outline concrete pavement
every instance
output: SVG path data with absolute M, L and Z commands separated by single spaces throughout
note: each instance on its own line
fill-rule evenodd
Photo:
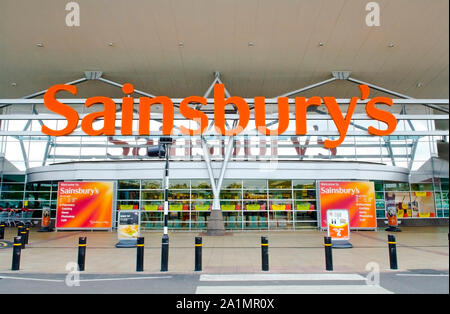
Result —
M 269 236 L 269 247 L 270 273 L 316 273 L 325 272 L 325 262 L 323 244 L 323 238 L 327 233 L 315 230 L 302 231 L 256 231 L 234 232 L 224 236 L 203 236 L 203 274 L 261 273 L 261 253 L 260 240 L 261 236 Z M 0 273 L 39 273 L 50 274 L 67 273 L 66 267 L 68 263 L 77 261 L 78 237 L 87 236 L 86 274 L 136 274 L 136 248 L 114 248 L 117 241 L 117 232 L 86 232 L 72 231 L 45 233 L 36 232 L 37 228 L 31 232 L 29 243 L 22 253 L 20 271 L 11 271 L 12 248 L 0 249 Z M 398 272 L 418 269 L 427 270 L 449 271 L 449 262 L 448 227 L 402 227 L 403 232 L 393 234 L 397 237 Z M 387 239 L 387 232 L 380 228 L 378 231 L 360 231 L 351 233 L 352 249 L 333 249 L 334 272 L 353 273 L 365 273 L 367 264 L 374 261 L 381 271 L 389 271 L 389 263 Z M 194 274 L 194 238 L 202 234 L 192 232 L 170 232 L 169 274 Z M 144 274 L 160 274 L 161 232 L 144 232 L 145 244 Z M 6 228 L 5 240 L 12 241 L 17 232 L 17 228 Z

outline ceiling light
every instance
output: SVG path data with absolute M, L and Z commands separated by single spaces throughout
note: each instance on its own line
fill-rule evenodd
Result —
M 248 41 L 248 46 L 251 47 L 252 47 L 254 46 L 254 42 L 250 41 L 249 43 Z
M 388 47 L 391 48 L 393 48 L 395 46 L 394 43 L 389 43 Z
M 417 84 L 417 88 L 421 88 L 423 85 L 423 83 L 422 82 L 418 82 Z
M 184 47 L 184 43 L 183 42 L 179 42 L 178 45 L 180 48 Z
M 325 45 L 324 44 L 323 42 L 319 42 L 319 46 L 321 47 Z
M 37 43 L 36 46 L 39 47 L 43 47 L 44 46 L 43 43 Z
M 109 46 L 113 46 L 113 42 L 109 42 L 108 45 Z
M 16 85 L 17 87 L 17 83 L 13 82 L 12 84 L 11 82 L 11 86 L 15 87 Z

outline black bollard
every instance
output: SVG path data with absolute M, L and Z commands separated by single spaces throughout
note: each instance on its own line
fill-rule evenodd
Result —
M 392 270 L 398 269 L 397 259 L 396 244 L 396 240 L 394 235 L 388 235 L 388 239 L 389 255 L 390 265 L 390 269 L 394 269 Z
M 25 240 L 25 244 L 28 244 L 29 242 L 29 237 L 30 229 L 29 227 L 25 227 L 25 233 L 26 231 L 25 237 L 26 235 Z
M 332 244 L 331 237 L 324 237 L 325 256 L 326 268 L 327 271 L 331 271 L 333 270 L 332 251 Z
M 5 229 L 5 225 L 2 221 L 2 223 L 0 223 L 0 240 L 3 240 L 4 238 Z
M 19 225 L 17 231 L 17 236 L 20 237 L 21 236 L 21 232 L 23 228 L 23 226 L 21 225 Z
M 85 237 L 79 237 L 78 252 L 78 270 L 80 271 L 84 271 L 85 269 L 86 248 L 87 242 L 87 238 Z
M 169 248 L 169 239 L 168 235 L 164 234 L 162 238 L 161 258 L 161 271 L 168 271 L 168 266 Z
M 12 266 L 11 270 L 19 270 L 20 268 L 20 262 L 22 243 L 22 239 L 19 237 L 15 237 L 14 240 L 13 247 Z
M 25 249 L 26 247 L 26 232 L 25 228 L 22 228 L 20 234 L 21 234 L 20 238 L 21 236 L 22 245 L 22 249 Z
M 202 238 L 200 237 L 195 237 L 195 271 L 202 271 Z
M 262 271 L 269 271 L 269 259 L 268 246 L 269 246 L 268 242 L 268 238 L 264 236 L 262 236 L 261 239 L 261 245 L 262 263 Z
M 143 271 L 144 269 L 144 237 L 138 237 L 136 246 L 137 248 L 136 267 L 136 271 Z

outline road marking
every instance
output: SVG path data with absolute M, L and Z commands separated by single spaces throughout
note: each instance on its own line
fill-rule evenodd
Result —
M 112 281 L 129 280 L 133 280 L 152 279 L 163 279 L 172 278 L 172 276 L 163 276 L 159 277 L 134 277 L 116 278 L 107 278 L 89 279 L 80 279 L 80 282 L 86 282 L 105 281 Z
M 229 294 L 391 294 L 394 293 L 377 285 L 283 285 L 266 285 L 264 286 L 198 286 L 196 290 L 196 294 L 220 294 L 224 295 Z
M 416 277 L 447 277 L 450 275 L 446 274 L 395 274 L 398 276 Z
M 159 277 L 139 277 L 107 278 L 85 279 L 81 279 L 78 281 L 82 282 L 86 282 L 105 281 L 113 281 L 128 280 L 132 280 L 153 279 L 163 279 L 172 278 L 172 276 L 163 276 Z M 53 282 L 65 282 L 65 280 L 59 279 L 50 279 L 40 278 L 20 277 L 4 276 L 0 276 L 0 279 L 24 280 L 32 281 Z
M 0 276 L 0 279 L 6 279 L 21 280 L 36 281 L 53 282 L 64 282 L 64 280 L 50 279 L 33 278 L 25 277 L 18 277 L 4 276 Z
M 233 274 L 213 275 L 209 275 L 205 274 L 200 276 L 200 281 L 289 281 L 314 281 L 321 280 L 325 281 L 330 280 L 365 281 L 367 279 L 361 275 L 355 274 L 328 274 L 324 273 L 322 274 L 317 274 Z

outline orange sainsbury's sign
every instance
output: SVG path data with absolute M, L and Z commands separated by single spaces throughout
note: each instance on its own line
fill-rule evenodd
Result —
M 334 148 L 340 145 L 345 139 L 354 112 L 358 101 L 368 99 L 370 91 L 368 85 L 359 85 L 361 97 L 351 97 L 347 112 L 344 116 L 335 97 L 320 97 L 316 96 L 308 98 L 300 97 L 295 97 L 295 117 L 296 135 L 307 135 L 307 109 L 311 106 L 319 107 L 324 103 L 339 133 L 339 138 L 335 140 L 324 140 L 324 148 Z M 214 89 L 214 122 L 216 130 L 222 135 L 229 136 L 235 136 L 242 132 L 247 126 L 250 120 L 250 109 L 248 104 L 243 98 L 236 96 L 225 98 L 225 88 L 223 84 L 215 84 Z M 81 128 L 84 133 L 91 136 L 98 136 L 102 135 L 111 136 L 115 135 L 116 113 L 116 104 L 111 98 L 102 96 L 89 97 L 85 103 L 85 108 L 97 104 L 104 104 L 104 110 L 87 114 L 81 121 Z M 69 85 L 54 85 L 48 89 L 44 96 L 44 104 L 51 111 L 63 116 L 67 121 L 66 128 L 59 130 L 54 130 L 44 125 L 40 128 L 44 134 L 51 136 L 63 136 L 72 133 L 78 125 L 79 115 L 75 109 L 57 100 L 55 94 L 64 91 L 77 95 L 77 86 Z M 171 135 L 174 125 L 174 105 L 171 98 L 164 96 L 151 97 L 139 97 L 139 114 L 138 133 L 142 136 L 150 135 L 150 106 L 157 104 L 162 105 L 163 111 L 163 122 L 162 131 L 163 135 Z M 266 127 L 265 110 L 265 97 L 254 97 L 254 117 L 257 130 L 264 135 L 281 135 L 286 131 L 289 125 L 289 97 L 278 97 L 278 128 L 272 131 Z M 368 133 L 377 136 L 386 136 L 395 131 L 398 122 L 392 113 L 380 109 L 375 105 L 380 104 L 392 106 L 393 102 L 391 98 L 383 97 L 374 97 L 367 102 L 365 108 L 367 115 L 371 118 L 385 123 L 387 127 L 382 130 L 369 126 Z M 209 125 L 208 116 L 203 112 L 190 107 L 189 104 L 196 104 L 207 105 L 207 98 L 198 96 L 191 96 L 183 99 L 179 106 L 180 113 L 187 119 L 198 122 L 199 129 L 190 129 L 180 125 L 180 132 L 185 135 L 201 135 Z M 122 114 L 120 134 L 126 136 L 133 135 L 133 113 L 134 99 L 130 96 L 134 91 L 133 84 L 127 83 L 123 85 L 122 90 L 127 96 L 122 98 Z M 239 124 L 233 129 L 228 131 L 225 127 L 225 109 L 226 105 L 234 105 L 237 109 L 239 116 Z M 104 119 L 103 128 L 95 130 L 92 124 L 98 119 Z

